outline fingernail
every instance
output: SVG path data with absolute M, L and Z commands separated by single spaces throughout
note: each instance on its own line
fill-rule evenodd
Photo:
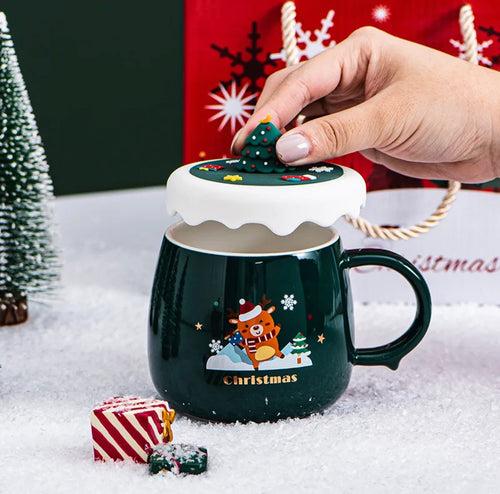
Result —
M 232 154 L 237 154 L 235 151 L 234 147 L 237 141 L 242 129 L 241 129 L 237 131 L 233 138 L 230 146 L 230 150 Z
M 277 153 L 281 161 L 285 163 L 291 163 L 304 158 L 309 154 L 311 146 L 307 138 L 303 135 L 299 133 L 295 133 L 291 134 L 286 134 L 277 141 L 276 148 Z

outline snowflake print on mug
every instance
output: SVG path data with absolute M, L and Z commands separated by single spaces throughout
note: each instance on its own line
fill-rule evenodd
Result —
M 297 303 L 293 294 L 289 295 L 285 294 L 282 300 L 281 301 L 282 306 L 283 304 L 283 309 L 293 311 L 294 307 Z
M 216 354 L 220 352 L 222 350 L 223 346 L 220 340 L 215 340 L 213 338 L 209 344 L 209 347 L 212 353 Z

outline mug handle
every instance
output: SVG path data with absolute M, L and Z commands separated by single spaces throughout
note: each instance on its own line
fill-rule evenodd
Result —
M 414 291 L 416 298 L 416 315 L 409 329 L 401 336 L 392 342 L 378 347 L 352 349 L 352 364 L 357 365 L 384 365 L 395 371 L 402 358 L 417 346 L 427 331 L 431 318 L 431 296 L 427 285 L 422 275 L 415 266 L 403 257 L 393 252 L 381 249 L 356 249 L 344 251 L 340 260 L 340 267 L 342 271 L 356 267 L 370 265 L 383 266 L 394 270 L 401 274 L 410 284 Z

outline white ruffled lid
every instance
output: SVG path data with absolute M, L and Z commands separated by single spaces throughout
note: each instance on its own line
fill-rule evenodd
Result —
M 290 234 L 302 223 L 311 222 L 326 227 L 331 226 L 343 215 L 358 217 L 366 199 L 366 185 L 360 174 L 350 168 L 342 167 L 343 173 L 341 177 L 328 181 L 317 182 L 313 181 L 299 185 L 277 186 L 238 185 L 201 179 L 189 172 L 194 165 L 200 166 L 214 161 L 210 160 L 178 167 L 170 176 L 167 183 L 167 213 L 172 216 L 178 214 L 189 225 L 193 226 L 210 220 L 219 222 L 232 229 L 238 228 L 245 224 L 255 223 L 264 225 L 276 234 L 282 236 Z M 301 173 L 298 167 L 294 172 L 288 173 Z

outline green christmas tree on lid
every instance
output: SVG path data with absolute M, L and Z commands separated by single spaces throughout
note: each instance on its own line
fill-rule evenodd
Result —
M 292 354 L 296 355 L 297 364 L 302 364 L 302 355 L 307 356 L 311 353 L 308 347 L 307 341 L 305 336 L 300 332 L 298 332 L 292 341 Z
M 239 162 L 236 166 L 239 171 L 263 173 L 269 173 L 276 172 L 280 173 L 285 171 L 285 166 L 277 159 L 275 145 L 281 134 L 277 127 L 271 121 L 269 114 L 254 130 L 247 138 Z

